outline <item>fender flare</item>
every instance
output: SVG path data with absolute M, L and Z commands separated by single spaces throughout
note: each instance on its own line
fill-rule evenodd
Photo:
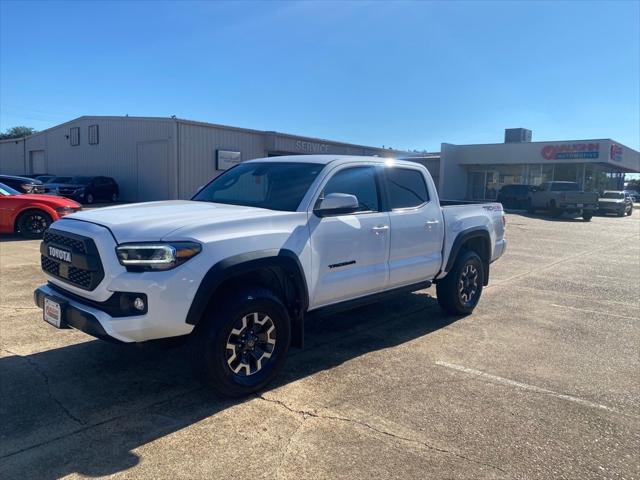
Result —
M 488 247 L 487 257 L 484 261 L 485 272 L 484 285 L 487 285 L 489 276 L 489 265 L 491 261 L 491 238 L 488 230 L 483 227 L 473 227 L 460 231 L 454 240 L 446 265 L 445 272 L 450 272 L 464 244 L 468 241 L 475 238 L 482 238 Z
M 186 324 L 197 325 L 204 313 L 217 288 L 225 281 L 233 277 L 255 270 L 271 267 L 280 267 L 289 273 L 300 296 L 300 304 L 301 314 L 305 313 L 308 308 L 309 300 L 307 285 L 303 270 L 297 255 L 289 249 L 270 249 L 245 253 L 226 258 L 218 262 L 210 268 L 203 278 L 191 304 L 186 319 Z M 292 318 L 292 323 L 297 320 Z

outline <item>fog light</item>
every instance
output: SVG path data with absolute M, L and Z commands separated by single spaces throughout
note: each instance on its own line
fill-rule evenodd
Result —
M 143 311 L 145 308 L 145 303 L 143 299 L 139 297 L 136 297 L 133 304 L 135 309 L 136 309 L 139 311 Z

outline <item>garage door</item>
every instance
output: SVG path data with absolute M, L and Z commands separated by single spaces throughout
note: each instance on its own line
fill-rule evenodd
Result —
M 35 150 L 29 152 L 29 167 L 30 169 L 29 174 L 42 174 L 47 173 L 45 157 L 45 150 Z
M 164 200 L 169 198 L 169 175 L 168 142 L 149 142 L 147 143 L 139 143 L 137 147 L 137 197 L 138 201 Z

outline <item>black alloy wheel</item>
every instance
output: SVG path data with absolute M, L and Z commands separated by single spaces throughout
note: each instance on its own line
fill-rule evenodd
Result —
M 229 334 L 226 345 L 228 366 L 235 375 L 248 376 L 258 373 L 269 362 L 275 349 L 276 343 L 276 328 L 272 319 L 265 312 L 251 312 L 235 322 L 234 327 Z
M 17 229 L 20 234 L 25 238 L 32 239 L 42 238 L 45 231 L 53 221 L 48 214 L 41 210 L 28 210 L 20 215 L 17 224 L 18 228 Z

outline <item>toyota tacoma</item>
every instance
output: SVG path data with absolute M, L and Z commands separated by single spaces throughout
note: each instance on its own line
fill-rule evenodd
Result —
M 305 317 L 310 313 L 349 307 L 380 299 L 383 294 L 415 291 L 435 284 L 439 304 L 450 314 L 463 315 L 473 312 L 488 281 L 490 264 L 501 256 L 506 249 L 504 212 L 500 203 L 470 203 L 440 202 L 429 170 L 417 163 L 370 157 L 312 155 L 250 160 L 227 170 L 198 191 L 192 199 L 131 204 L 76 213 L 54 223 L 46 232 L 41 246 L 41 264 L 48 282 L 34 291 L 35 302 L 43 311 L 44 320 L 58 328 L 72 327 L 99 338 L 128 343 L 183 336 L 193 341 L 196 362 L 208 383 L 227 396 L 242 396 L 260 389 L 270 381 L 281 368 L 290 345 L 302 346 Z

